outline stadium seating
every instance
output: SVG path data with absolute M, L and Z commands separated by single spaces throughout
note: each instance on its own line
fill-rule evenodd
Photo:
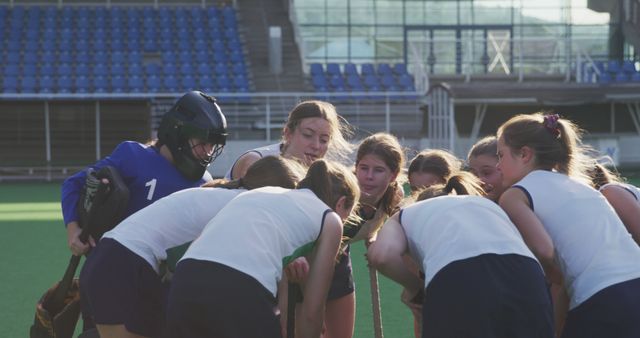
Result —
M 359 73 L 357 66 L 352 63 L 344 64 L 342 72 L 340 65 L 335 63 L 328 63 L 326 66 L 326 72 L 323 65 L 318 63 L 311 63 L 310 68 L 311 82 L 314 88 L 317 93 L 340 92 L 415 92 L 414 77 L 407 72 L 406 64 L 396 64 L 392 66 L 386 63 L 380 63 L 376 65 L 368 63 L 361 64 Z M 365 97 L 359 97 L 356 99 L 377 99 L 381 97 L 372 94 Z M 335 96 L 334 100 L 340 98 L 340 96 Z
M 592 63 L 584 62 L 581 69 L 584 78 L 586 82 L 596 82 L 602 84 L 619 83 L 636 82 L 634 83 L 640 82 L 640 70 L 636 69 L 636 63 L 632 60 L 624 60 L 621 62 L 618 60 L 597 60 Z
M 1 93 L 177 93 L 199 88 L 211 92 L 217 91 L 216 83 L 221 84 L 226 92 L 250 92 L 250 82 L 241 41 L 239 37 L 236 11 L 230 6 L 212 6 L 204 8 L 197 6 L 160 6 L 156 8 L 149 6 L 59 6 L 16 5 L 12 6 L 0 6 L 0 23 L 5 26 L 0 31 L 0 61 L 2 65 L 0 77 Z

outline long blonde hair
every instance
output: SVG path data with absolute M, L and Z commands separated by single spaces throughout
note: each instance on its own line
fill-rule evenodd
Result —
M 335 107 L 330 103 L 324 101 L 314 100 L 299 102 L 290 112 L 283 130 L 282 145 L 282 152 L 284 152 L 288 146 L 284 137 L 285 131 L 294 132 L 302 120 L 308 118 L 321 118 L 325 120 L 329 123 L 331 132 L 329 146 L 327 150 L 327 158 L 341 162 L 345 162 L 353 152 L 354 146 L 345 139 L 352 136 L 353 132 L 349 125 L 340 118 Z

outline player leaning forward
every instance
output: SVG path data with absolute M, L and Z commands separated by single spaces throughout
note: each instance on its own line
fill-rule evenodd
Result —
M 350 214 L 359 196 L 358 184 L 353 174 L 344 167 L 321 159 L 312 164 L 306 176 L 294 190 L 272 187 L 263 188 L 244 193 L 235 198 L 209 222 L 198 239 L 194 241 L 177 266 L 169 296 L 167 316 L 168 335 L 172 337 L 216 337 L 221 338 L 282 337 L 279 321 L 274 313 L 275 297 L 281 279 L 283 265 L 300 255 L 309 255 L 311 269 L 303 293 L 305 301 L 299 314 L 300 319 L 296 337 L 318 337 L 322 326 L 324 307 L 341 239 L 343 222 Z

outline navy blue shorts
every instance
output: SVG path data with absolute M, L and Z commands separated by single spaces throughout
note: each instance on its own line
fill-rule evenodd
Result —
M 423 309 L 423 338 L 483 337 L 500 338 L 554 338 L 553 311 L 550 296 L 546 286 L 542 269 L 534 259 L 514 254 L 505 255 L 485 254 L 479 256 L 450 263 L 437 273 L 426 288 Z
M 346 253 L 340 256 L 335 268 L 333 277 L 328 294 L 327 300 L 333 300 L 341 298 L 355 291 L 355 286 L 353 278 L 351 261 L 349 251 L 350 247 L 347 246 Z
M 605 337 L 628 338 L 640 337 L 640 278 L 638 278 L 610 286 L 601 290 L 573 309 L 568 313 L 561 338 L 588 338 Z
M 202 338 L 208 337 L 225 338 L 281 338 L 281 330 L 279 321 L 274 312 L 276 301 L 273 295 L 261 284 L 251 276 L 219 263 L 192 259 L 186 259 L 179 262 L 172 280 L 172 284 L 169 294 L 167 313 L 167 337 Z
M 163 327 L 166 292 L 158 275 L 146 261 L 110 237 L 101 240 L 87 260 L 80 276 L 80 284 L 82 295 L 83 308 L 87 308 L 93 316 L 95 323 L 99 325 L 116 325 L 123 324 L 129 332 L 150 337 L 156 337 L 160 335 Z

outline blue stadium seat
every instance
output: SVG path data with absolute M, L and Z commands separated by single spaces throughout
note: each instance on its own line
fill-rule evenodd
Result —
M 345 86 L 345 85 L 343 76 L 338 75 L 334 75 L 329 78 L 329 82 L 332 88 L 341 88 L 343 91 Z
M 11 52 L 19 53 L 22 49 L 22 41 L 18 40 L 12 40 L 7 42 L 7 46 L 6 49 Z
M 109 68 L 106 63 L 94 63 L 92 72 L 94 77 L 107 77 L 109 74 Z M 95 83 L 94 81 L 94 85 L 95 87 Z
M 210 75 L 213 73 L 213 69 L 211 67 L 210 68 L 208 63 L 199 63 L 198 66 L 197 70 L 196 70 L 200 76 L 206 75 Z
M 244 57 L 242 53 L 238 51 L 233 51 L 230 55 L 230 61 L 233 63 L 244 62 Z
M 109 82 L 107 78 L 102 76 L 94 76 L 93 79 L 93 84 L 94 92 L 97 93 L 105 93 L 110 91 Z
M 617 73 L 621 71 L 620 63 L 616 60 L 609 60 L 607 64 L 607 71 L 611 73 Z
M 634 82 L 640 82 L 640 72 L 636 72 L 631 75 L 631 81 Z
M 310 73 L 312 76 L 317 75 L 324 75 L 324 70 L 322 64 L 318 63 L 311 63 L 310 66 Z
M 39 61 L 39 57 L 37 53 L 35 52 L 28 52 L 30 53 L 25 53 L 23 60 L 23 64 L 26 65 L 33 65 L 33 66 L 37 65 Z
M 412 76 L 408 74 L 403 74 L 405 75 L 401 75 L 398 79 L 398 82 L 401 88 L 405 91 L 415 91 L 415 87 L 414 80 Z
M 207 63 L 213 59 L 209 56 L 209 54 L 204 50 L 198 50 L 195 55 L 195 61 L 200 64 L 203 63 Z
M 112 74 L 111 79 L 111 91 L 114 93 L 123 93 L 128 91 L 127 82 L 124 76 L 113 76 Z
M 125 53 L 124 53 L 120 51 L 113 51 L 111 54 L 110 60 L 112 64 L 123 64 L 129 61 Z
M 149 53 L 158 51 L 158 45 L 156 41 L 156 39 L 145 39 L 143 43 L 143 48 L 144 52 L 149 52 Z
M 142 77 L 138 76 L 129 76 L 127 80 L 128 88 L 129 86 L 129 91 L 135 93 L 140 93 L 144 91 L 144 80 Z
M 155 63 L 147 63 L 149 64 L 145 64 L 144 69 L 145 67 L 145 73 L 147 77 L 154 76 L 159 76 L 161 73 L 161 69 L 159 64 Z
M 313 84 L 315 88 L 325 88 L 325 90 L 328 86 L 328 83 L 326 77 L 323 75 L 325 74 L 320 74 L 312 76 L 312 84 Z
M 56 69 L 56 75 L 59 77 L 69 76 L 72 74 L 73 70 L 70 63 L 58 63 Z
M 90 75 L 91 73 L 90 67 L 85 63 L 76 63 L 75 66 L 75 73 L 74 71 L 75 76 L 83 76 L 85 77 Z
M 24 76 L 21 78 L 20 85 L 20 92 L 25 93 L 36 93 L 37 91 L 37 81 L 35 76 Z
M 91 41 L 91 48 L 94 53 L 100 53 L 104 54 L 108 52 L 108 47 L 107 40 L 103 39 L 99 39 L 97 38 Z
M 52 93 L 56 90 L 54 90 L 55 84 L 54 78 L 49 76 L 40 76 L 38 80 L 39 82 L 39 93 Z
M 161 57 L 162 62 L 166 64 L 166 63 L 175 64 L 178 60 L 177 61 L 177 56 L 174 52 L 168 51 L 167 51 L 163 53 Z
M 347 84 L 350 86 L 348 87 L 355 88 L 364 89 L 360 77 L 356 74 L 352 74 L 348 76 L 347 77 Z
M 162 74 L 165 76 L 175 76 L 176 73 L 177 75 L 177 69 L 175 65 L 175 64 L 170 63 L 166 63 L 162 65 Z
M 206 13 L 208 18 L 216 18 L 220 17 L 220 10 L 215 6 L 209 6 L 208 8 L 207 6 Z
M 48 42 L 54 44 L 57 37 L 57 31 L 55 30 L 55 26 L 49 28 L 45 28 L 42 33 L 42 38 L 43 43 Z
M 55 75 L 55 69 L 56 69 L 53 63 L 49 62 L 47 63 L 41 63 L 40 66 L 40 73 L 39 71 L 40 76 L 46 76 L 51 77 Z
M 193 58 L 190 51 L 192 49 L 189 47 L 185 48 L 179 48 L 183 50 L 178 54 L 178 62 L 180 63 L 187 64 L 191 63 Z
M 17 93 L 18 91 L 18 81 L 17 77 L 11 76 L 6 76 L 6 74 L 3 78 L 3 92 L 6 93 Z
M 100 51 L 94 51 L 93 58 L 93 63 L 96 64 L 105 64 L 109 62 L 110 62 L 110 58 L 108 54 L 104 52 Z
M 152 75 L 146 77 L 146 90 L 153 93 L 160 92 L 162 87 L 162 83 L 160 78 L 158 76 Z
M 110 47 L 112 52 L 117 51 L 121 51 L 125 49 L 125 46 L 123 40 L 119 39 L 112 38 L 110 41 Z
M 190 63 L 184 63 L 180 65 L 180 74 L 183 76 L 191 76 L 194 74 L 194 70 L 192 64 Z
M 9 77 L 18 76 L 20 73 L 20 67 L 18 62 L 13 62 L 5 64 L 2 75 L 5 76 L 11 76 Z
M 217 76 L 224 75 L 226 76 L 228 72 L 228 68 L 226 64 L 222 63 L 216 63 L 214 67 L 214 72 Z
M 137 39 L 127 39 L 125 42 L 125 46 L 127 50 L 132 51 L 139 51 L 141 46 L 140 41 Z
M 87 52 L 77 52 L 75 55 L 75 63 L 83 63 L 87 64 L 92 62 L 92 60 L 91 55 Z
M 234 78 L 233 82 L 235 89 L 240 90 L 245 88 L 247 92 L 249 89 L 249 83 L 247 79 L 243 77 L 237 77 L 235 78 Z
M 622 67 L 622 71 L 627 72 L 625 73 L 631 74 L 636 72 L 635 63 L 631 60 L 624 60 L 623 63 Z
M 369 63 L 365 63 L 361 65 L 361 75 L 364 76 L 371 75 L 375 75 L 375 70 L 373 64 Z
M 22 57 L 21 56 L 20 52 L 8 52 L 7 54 L 6 61 L 7 63 L 16 64 L 20 63 Z
M 213 51 L 213 61 L 217 63 L 225 63 L 229 61 L 229 58 L 225 52 L 224 49 L 220 50 L 217 49 Z
M 87 93 L 92 92 L 91 83 L 91 82 L 87 76 L 76 76 L 75 81 L 75 82 L 76 93 Z
M 199 38 L 194 41 L 193 47 L 195 51 L 205 50 L 208 49 L 208 43 L 206 40 L 202 39 Z
M 393 74 L 393 72 L 389 64 L 385 63 L 379 63 L 377 67 L 377 71 L 378 75 L 385 75 L 392 76 Z
M 598 77 L 598 83 L 604 84 L 608 84 L 612 82 L 612 78 L 609 72 L 602 72 Z
M 224 75 L 217 75 L 215 79 L 217 87 L 222 91 L 223 88 L 229 90 L 231 90 L 232 86 L 232 84 L 228 77 Z
M 183 76 L 181 82 L 181 87 L 182 91 L 188 91 L 197 89 L 197 84 L 195 79 L 191 76 Z
M 201 76 L 198 81 L 198 85 L 201 90 L 205 92 L 214 92 L 216 89 L 215 83 L 211 76 Z
M 85 40 L 87 41 L 92 39 L 93 37 L 90 33 L 89 29 L 85 28 L 81 28 L 79 27 L 75 29 L 75 39 L 80 40 Z
M 340 76 L 342 75 L 339 64 L 335 63 L 328 63 L 327 66 L 326 70 L 326 74 L 329 76 Z
M 164 91 L 168 93 L 174 93 L 179 91 L 179 85 L 178 81 L 176 77 L 172 75 L 170 75 L 164 77 L 163 82 Z
M 380 87 L 380 84 L 378 79 L 375 75 L 369 74 L 365 76 L 364 77 L 364 84 L 367 88 L 368 90 L 372 90 L 372 88 L 377 88 L 379 91 Z
M 129 51 L 131 52 L 125 54 L 126 59 L 126 63 L 130 64 L 133 63 L 142 63 L 144 59 L 143 54 L 138 50 L 134 50 L 136 51 Z
M 66 51 L 62 51 L 58 53 L 58 55 L 57 59 L 58 63 L 69 63 L 69 64 L 74 62 L 74 55 L 70 52 Z
M 132 77 L 144 77 L 145 75 L 144 66 L 143 68 L 142 62 L 133 62 L 128 64 L 127 69 L 128 75 Z
M 110 68 L 110 74 L 113 78 L 113 76 L 119 77 L 117 76 L 124 77 L 126 74 L 126 69 L 124 64 L 122 63 L 111 63 Z M 113 88 L 113 84 L 112 82 L 112 86 Z
M 630 78 L 629 74 L 625 73 L 624 71 L 620 70 L 621 71 L 616 74 L 615 75 L 615 82 L 621 83 L 628 82 L 629 82 Z
M 356 65 L 352 63 L 346 63 L 344 66 L 344 72 L 345 76 L 350 76 L 354 75 L 358 76 L 359 75 L 358 72 Z
M 56 79 L 57 91 L 59 93 L 69 93 L 73 92 L 73 89 L 74 83 L 72 78 L 68 76 L 60 76 Z
M 396 80 L 392 75 L 388 74 L 387 74 L 385 75 L 384 75 L 379 78 L 381 83 L 386 90 L 391 91 L 396 91 L 398 90 Z
M 228 49 L 232 51 L 236 51 L 240 53 L 242 53 L 242 45 L 238 38 L 234 38 L 236 39 L 230 39 L 227 41 L 227 45 Z
M 25 43 L 24 47 L 25 53 L 31 54 L 36 52 L 38 51 L 40 47 L 39 38 L 39 32 L 35 30 L 32 31 L 36 33 L 35 37 L 31 37 L 27 36 L 27 40 Z

